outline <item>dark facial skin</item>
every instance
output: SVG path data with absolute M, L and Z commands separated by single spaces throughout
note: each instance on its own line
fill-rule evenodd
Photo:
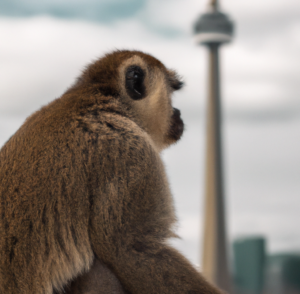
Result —
M 178 141 L 181 137 L 183 133 L 184 129 L 184 124 L 181 118 L 181 114 L 179 109 L 175 108 L 173 108 L 174 111 L 171 120 L 171 126 L 170 130 L 168 134 L 169 138 L 175 141 Z

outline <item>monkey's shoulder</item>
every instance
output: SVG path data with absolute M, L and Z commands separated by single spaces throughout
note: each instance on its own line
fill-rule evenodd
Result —
M 128 160 L 132 161 L 136 160 L 138 162 L 142 160 L 154 160 L 155 158 L 160 159 L 159 155 L 153 142 L 150 136 L 139 126 L 135 122 L 129 118 L 115 113 L 104 113 L 96 119 L 85 116 L 78 125 L 80 132 L 79 137 L 84 139 L 84 144 L 89 150 L 93 150 L 93 156 L 101 156 L 105 155 L 109 158 L 115 158 L 115 160 L 124 161 Z

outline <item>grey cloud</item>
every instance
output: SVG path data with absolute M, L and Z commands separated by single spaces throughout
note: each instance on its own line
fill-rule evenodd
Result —
M 146 0 L 130 0 L 126 1 L 118 0 L 111 1 L 107 0 L 97 1 L 93 0 L 83 1 L 73 1 L 69 0 L 63 1 L 58 1 L 44 0 L 46 1 L 30 0 L 25 1 L 17 0 L 12 0 L 8 1 L 0 1 L 0 14 L 7 16 L 31 16 L 45 14 L 57 17 L 68 18 L 77 18 L 91 20 L 91 21 L 108 22 L 124 18 L 132 17 L 145 6 Z
M 300 1 L 275 1 L 273 6 L 271 2 L 269 8 L 265 6 L 261 7 L 261 2 L 257 1 L 252 1 L 252 6 L 242 1 L 234 0 L 229 0 L 226 6 L 227 10 L 232 17 L 236 24 L 236 33 L 237 37 L 248 43 L 253 42 L 253 40 L 264 42 L 266 38 L 275 35 L 279 36 L 287 31 L 290 27 L 296 23 L 300 24 Z M 285 2 L 285 5 L 281 4 Z

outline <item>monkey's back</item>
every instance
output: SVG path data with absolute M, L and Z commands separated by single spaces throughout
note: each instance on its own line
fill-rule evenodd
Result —
M 59 99 L 32 115 L 5 145 L 0 152 L 0 237 L 0 293 L 52 293 L 52 288 L 60 286 L 79 272 L 89 268 L 93 258 L 93 254 L 88 239 L 88 211 L 89 207 L 88 190 L 86 183 L 87 172 L 84 166 L 84 156 L 80 155 L 84 148 L 83 140 L 79 141 L 75 133 L 77 129 L 74 115 L 70 109 L 63 111 L 64 105 L 63 100 Z
M 94 119 L 95 115 L 89 116 L 93 102 L 87 107 L 86 102 L 75 102 L 71 95 L 66 95 L 43 108 L 28 118 L 21 128 L 10 139 L 2 148 L 0 154 L 0 252 L 0 293 L 52 293 L 52 288 L 59 288 L 68 280 L 90 267 L 94 255 L 91 248 L 88 232 L 88 227 L 91 199 L 91 192 L 88 184 L 91 179 L 90 175 L 91 157 L 94 148 L 98 148 L 101 141 L 106 151 L 109 145 L 107 133 L 102 129 L 103 125 Z M 97 127 L 94 133 L 90 130 L 93 125 Z M 96 170 L 101 172 L 101 165 Z

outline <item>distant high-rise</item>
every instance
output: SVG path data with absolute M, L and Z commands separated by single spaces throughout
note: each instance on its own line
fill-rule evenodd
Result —
M 208 48 L 209 56 L 209 79 L 207 110 L 207 128 L 206 163 L 205 200 L 205 217 L 204 240 L 202 259 L 202 264 L 203 272 L 207 279 L 230 294 L 232 289 L 231 278 L 229 269 L 226 230 L 226 225 L 222 165 L 221 118 L 220 91 L 219 62 L 219 49 L 221 45 L 232 40 L 233 30 L 233 25 L 226 15 L 219 11 L 219 4 L 217 0 L 210 0 L 208 11 L 199 18 L 194 27 L 197 43 L 204 45 Z

